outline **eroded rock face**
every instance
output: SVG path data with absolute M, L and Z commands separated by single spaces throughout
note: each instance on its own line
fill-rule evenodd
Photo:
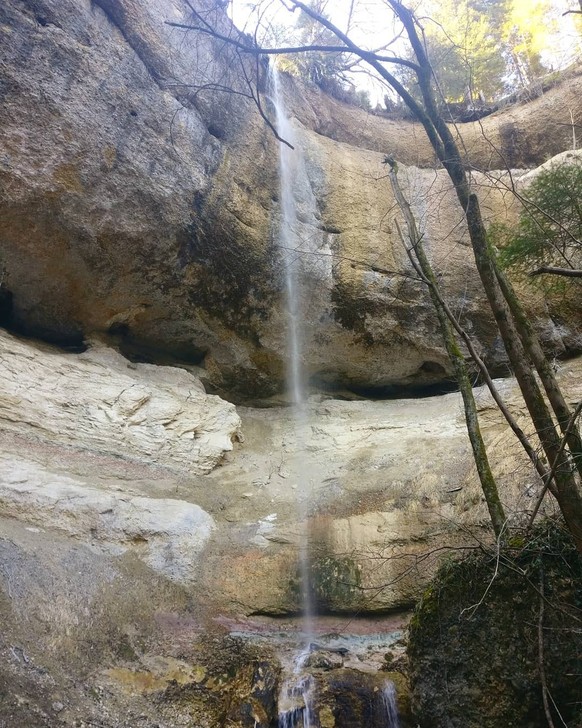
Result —
M 57 531 L 85 541 L 89 540 L 116 554 L 134 550 L 146 564 L 166 577 L 182 583 L 191 584 L 197 572 L 201 552 L 208 541 L 215 526 L 212 517 L 196 505 L 172 499 L 148 498 L 119 493 L 108 493 L 65 476 L 48 473 L 41 469 L 1 457 L 0 461 L 4 470 L 0 491 L 0 502 L 4 516 L 19 519 L 35 526 Z
M 514 168 L 532 168 L 544 163 L 547 158 L 572 147 L 572 122 L 565 122 L 571 110 L 575 119 L 582 113 L 582 73 L 570 75 L 568 83 L 549 89 L 527 103 L 515 104 L 473 123 L 456 124 L 455 134 L 462 138 L 464 151 L 469 167 L 484 170 Z M 407 165 L 425 168 L 435 167 L 435 155 L 420 124 L 368 114 L 356 107 L 348 106 L 328 96 L 322 96 L 317 89 L 301 88 L 293 97 L 293 107 L 306 126 L 320 135 L 340 142 L 390 155 Z
M 97 344 L 84 353 L 69 355 L 48 347 L 36 347 L 1 332 L 0 368 L 3 380 L 3 396 L 1 410 L 3 431 L 37 438 L 75 449 L 82 449 L 115 457 L 127 455 L 138 462 L 189 471 L 193 474 L 210 472 L 232 448 L 240 427 L 240 419 L 234 406 L 213 395 L 206 394 L 198 378 L 182 369 L 132 363 L 111 349 Z
M 232 446 L 241 425 L 234 406 L 204 392 L 198 380 L 184 370 L 132 364 L 113 351 L 99 346 L 83 354 L 67 354 L 46 348 L 36 348 L 3 333 L 0 361 L 3 382 L 0 409 L 1 427 L 7 448 L 1 453 L 0 500 L 3 515 L 99 545 L 115 555 L 129 551 L 136 554 L 155 571 L 181 583 L 192 583 L 198 571 L 200 555 L 216 525 L 212 517 L 197 505 L 174 498 L 155 497 L 147 488 L 143 496 L 134 487 L 143 476 L 152 480 L 177 478 L 184 473 L 207 473 L 217 466 Z
M 197 609 L 209 613 L 291 615 L 301 610 L 298 556 L 302 541 L 309 543 L 310 575 L 317 610 L 323 613 L 376 613 L 411 606 L 435 571 L 441 555 L 488 538 L 488 521 L 467 438 L 459 394 L 406 400 L 350 402 L 317 398 L 310 401 L 299 438 L 290 408 L 240 409 L 240 420 L 233 405 L 200 391 L 196 377 L 180 369 L 133 364 L 101 346 L 78 355 L 1 335 L 3 375 L 0 379 L 0 429 L 2 433 L 0 496 L 3 512 L 32 526 L 62 533 L 107 552 L 132 555 L 165 577 L 196 590 Z M 508 512 L 516 519 L 534 503 L 539 483 L 524 455 L 520 453 L 486 391 L 475 392 L 492 467 Z M 565 389 L 574 400 L 581 395 L 580 361 L 571 361 L 560 372 Z M 511 379 L 497 383 L 517 420 L 526 423 L 524 406 Z M 306 528 L 299 523 L 302 511 L 308 515 Z
M 131 553 L 161 574 L 183 584 L 203 583 L 196 600 L 202 610 L 231 613 L 293 614 L 301 610 L 298 559 L 301 541 L 309 541 L 310 575 L 316 606 L 319 612 L 381 612 L 413 605 L 440 561 L 436 556 L 487 537 L 488 519 L 468 443 L 459 394 L 413 400 L 369 401 L 310 400 L 300 436 L 290 408 L 240 409 L 241 420 L 231 405 L 201 392 L 194 376 L 180 369 L 133 364 L 101 346 L 81 354 L 65 354 L 3 335 L 0 423 L 3 439 L 0 496 L 4 513 L 38 527 L 57 530 L 110 552 Z M 507 510 L 518 518 L 537 495 L 537 480 L 486 392 L 478 389 L 477 400 L 492 465 Z M 524 407 L 513 383 L 508 379 L 498 384 L 516 418 L 526 424 Z M 561 372 L 566 390 L 573 399 L 580 396 L 579 362 L 572 361 Z M 139 415 L 138 401 L 153 418 L 149 423 Z M 130 402 L 133 409 L 122 416 L 118 409 Z M 309 515 L 306 528 L 299 523 L 301 511 Z
M 0 113 L 1 254 L 4 271 L 0 304 L 3 323 L 49 340 L 76 343 L 95 334 L 109 336 L 124 349 L 158 361 L 162 353 L 203 364 L 205 382 L 231 398 L 250 401 L 281 391 L 284 381 L 287 318 L 283 310 L 282 257 L 275 247 L 279 212 L 277 145 L 251 104 L 240 96 L 200 90 L 209 81 L 240 84 L 239 61 L 208 40 L 165 25 L 189 19 L 183 0 L 160 2 L 37 0 L 33 4 L 12 0 L 0 9 L 3 46 L 1 62 L 3 103 Z M 481 345 L 485 357 L 498 372 L 504 371 L 504 356 L 478 285 L 456 201 L 443 174 L 432 170 L 434 158 L 417 125 L 369 116 L 286 82 L 287 103 L 296 119 L 304 172 L 301 183 L 315 204 L 309 216 L 300 213 L 304 286 L 302 318 L 306 321 L 304 363 L 313 384 L 362 390 L 416 387 L 445 382 L 451 376 L 425 289 L 414 280 L 394 224 L 394 204 L 381 162 L 386 151 L 399 159 L 405 184 L 453 307 Z M 503 148 L 512 165 L 534 165 L 569 145 L 569 126 L 580 110 L 579 77 L 532 104 L 485 120 L 486 143 L 477 124 L 462 128 L 472 167 L 487 170 L 500 164 L 494 148 Z M 534 291 L 528 305 L 554 353 L 579 349 L 579 304 L 548 303 Z M 506 215 L 508 195 L 491 191 L 488 177 L 475 173 L 489 218 Z M 199 5 L 229 26 L 214 3 Z M 547 134 L 549 116 L 557 133 Z
M 428 582 L 445 553 L 458 553 L 490 538 L 488 517 L 467 438 L 461 399 L 457 393 L 438 397 L 378 402 L 311 401 L 303 436 L 304 448 L 297 452 L 295 426 L 287 410 L 241 411 L 246 438 L 232 463 L 227 461 L 220 472 L 221 483 L 228 484 L 229 496 L 220 515 L 230 521 L 229 542 L 214 541 L 207 552 L 208 592 L 223 594 L 239 612 L 273 614 L 295 613 L 301 609 L 297 552 L 306 539 L 309 544 L 310 575 L 316 608 L 323 612 L 374 613 L 406 608 L 420 597 L 419 585 Z M 483 433 L 504 506 L 513 521 L 519 524 L 537 498 L 538 479 L 485 389 L 475 391 Z M 499 391 L 517 420 L 527 427 L 527 413 L 513 380 L 498 380 Z M 579 361 L 572 361 L 561 370 L 562 385 L 574 402 L 580 396 Z M 302 527 L 296 514 L 308 511 L 308 527 Z
M 21 728 L 60 728 L 94 724 L 107 728 L 150 728 L 154 725 L 216 728 L 226 714 L 232 728 L 268 728 L 276 717 L 276 701 L 280 666 L 270 647 L 250 645 L 199 622 L 188 592 L 130 555 L 115 556 L 96 547 L 37 528 L 26 527 L 12 519 L 0 518 L 0 615 L 3 629 L 0 638 L 0 722 Z
M 308 405 L 302 449 L 298 451 L 296 425 L 289 408 L 241 409 L 240 421 L 232 405 L 203 393 L 196 378 L 186 371 L 131 363 L 100 345 L 83 353 L 69 353 L 1 334 L 0 421 L 0 552 L 1 680 L 10 687 L 0 707 L 0 718 L 30 728 L 69 725 L 75 718 L 98 716 L 107 728 L 130 728 L 186 719 L 213 728 L 220 713 L 237 726 L 270 725 L 279 677 L 277 661 L 239 640 L 249 622 L 242 615 L 268 615 L 270 636 L 288 627 L 274 617 L 299 613 L 298 553 L 304 537 L 309 540 L 309 567 L 317 611 L 335 615 L 318 632 L 324 645 L 338 613 L 368 615 L 368 630 L 382 630 L 372 616 L 408 607 L 419 597 L 443 554 L 488 542 L 490 531 L 466 437 L 459 395 L 410 400 L 348 402 L 314 397 Z M 521 457 L 490 399 L 478 390 L 477 401 L 493 467 L 507 510 L 516 521 L 534 502 L 540 487 L 525 458 Z M 348 701 L 344 669 L 362 664 L 358 650 L 346 654 L 323 650 L 308 668 L 321 672 L 321 727 L 333 726 L 339 709 L 357 720 L 369 707 L 367 696 L 386 679 L 355 675 Z M 135 388 L 144 407 L 143 390 L 148 390 L 151 422 L 140 421 L 135 407 L 121 417 L 115 407 Z M 580 361 L 571 361 L 559 373 L 572 400 L 581 398 Z M 511 380 L 498 383 L 515 417 L 524 423 L 523 405 Z M 229 629 L 240 634 L 225 647 L 218 635 Z M 373 660 L 365 654 L 372 672 L 380 668 L 385 647 Z M 297 522 L 300 511 L 308 513 L 306 530 Z M 194 421 L 200 445 L 187 436 Z
M 270 299 L 269 210 L 276 170 L 273 142 L 242 103 L 229 94 L 201 99 L 187 84 L 200 85 L 215 61 L 216 49 L 203 42 L 193 46 L 182 32 L 170 30 L 165 20 L 185 20 L 185 3 L 84 2 L 80 4 L 48 0 L 31 4 L 16 2 L 3 5 L 0 16 L 3 38 L 2 72 L 4 99 L 2 116 L 2 263 L 6 270 L 4 300 L 11 325 L 56 341 L 75 342 L 91 331 L 106 332 L 193 360 L 201 360 L 210 348 L 215 366 L 253 369 L 248 340 L 255 317 L 266 317 Z M 34 73 L 26 72 L 32 58 L 39 62 Z

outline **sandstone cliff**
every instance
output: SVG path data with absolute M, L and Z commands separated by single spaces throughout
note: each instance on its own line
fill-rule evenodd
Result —
M 335 615 L 317 625 L 322 641 L 331 630 L 368 635 L 350 642 L 348 656 L 313 656 L 331 684 L 342 676 L 341 666 L 376 671 L 402 620 L 369 617 L 411 607 L 445 553 L 478 547 L 489 539 L 488 519 L 468 445 L 459 395 L 378 402 L 312 398 L 304 425 L 305 452 L 296 453 L 296 424 L 288 408 L 238 408 L 202 391 L 197 377 L 179 369 L 132 363 L 99 344 L 82 353 L 68 353 L 1 333 L 0 338 L 0 619 L 0 679 L 7 688 L 0 697 L 0 719 L 26 728 L 99 725 L 109 728 L 180 724 L 216 728 L 225 710 L 236 727 L 271 724 L 281 669 L 271 650 L 289 651 L 295 626 L 280 619 L 300 611 L 297 556 L 303 537 L 310 543 L 310 569 L 318 612 Z M 484 434 L 507 512 L 517 523 L 539 493 L 538 481 L 485 391 L 476 391 Z M 560 370 L 562 384 L 574 400 L 582 397 L 580 361 L 571 361 Z M 511 379 L 497 382 L 518 421 L 527 422 L 522 402 Z M 309 502 L 307 530 L 298 524 L 298 491 Z M 369 679 L 357 673 L 355 696 Z
M 98 333 L 143 360 L 160 361 L 163 354 L 203 365 L 206 383 L 236 400 L 269 396 L 281 389 L 284 371 L 281 260 L 275 244 L 278 212 L 277 145 L 248 98 L 216 91 L 216 84 L 239 85 L 241 69 L 227 51 L 205 39 L 167 26 L 165 20 L 187 20 L 187 6 L 180 0 L 164 2 L 37 0 L 33 3 L 11 0 L 0 9 L 3 48 L 0 63 L 3 103 L 0 113 L 0 252 L 4 271 L 1 304 L 3 323 L 22 332 L 73 346 Z M 446 381 L 451 376 L 425 290 L 407 276 L 411 273 L 394 229 L 395 206 L 382 167 L 383 152 L 391 152 L 407 167 L 409 193 L 452 303 L 480 343 L 491 366 L 503 373 L 503 358 L 481 296 L 454 197 L 417 124 L 374 117 L 287 82 L 287 102 L 296 120 L 305 173 L 302 183 L 316 201 L 313 213 L 303 219 L 306 340 L 304 365 L 315 384 L 361 390 L 422 386 Z M 489 217 L 505 217 L 511 204 L 504 175 L 490 172 L 501 164 L 532 167 L 571 144 L 569 124 L 580 115 L 580 78 L 575 78 L 527 106 L 512 109 L 460 129 Z M 546 301 L 535 291 L 528 303 L 549 347 L 556 353 L 578 350 L 578 306 Z

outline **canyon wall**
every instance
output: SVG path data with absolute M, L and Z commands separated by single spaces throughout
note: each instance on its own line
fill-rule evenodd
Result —
M 14 330 L 69 346 L 81 346 L 84 339 L 100 336 L 139 360 L 161 362 L 165 357 L 202 365 L 205 384 L 236 401 L 257 401 L 281 391 L 285 365 L 281 355 L 286 325 L 282 309 L 282 258 L 276 247 L 278 203 L 277 143 L 240 85 L 244 67 L 228 49 L 204 36 L 168 26 L 166 22 L 188 22 L 188 6 L 180 0 L 164 2 L 37 0 L 32 4 L 13 0 L 0 8 L 2 92 L 0 148 L 0 251 L 3 269 L 0 319 Z M 460 211 L 445 174 L 434 167 L 434 156 L 417 123 L 380 118 L 346 106 L 288 78 L 284 84 L 287 105 L 297 127 L 304 193 L 313 203 L 300 220 L 304 267 L 305 366 L 315 386 L 382 392 L 446 383 L 452 374 L 435 329 L 435 319 L 424 286 L 415 280 L 393 223 L 398 216 L 382 162 L 385 152 L 399 159 L 403 181 L 452 305 L 475 336 L 494 371 L 505 373 L 504 359 L 475 274 Z M 531 103 L 458 128 L 489 220 L 513 215 L 509 174 L 490 171 L 505 166 L 532 167 L 571 145 L 571 118 L 580 115 L 580 77 L 576 77 Z M 534 288 L 527 303 L 549 348 L 556 354 L 580 350 L 578 302 L 547 300 Z M 220 8 L 200 3 L 226 32 L 232 32 Z M 217 85 L 235 88 L 236 94 L 217 90 Z

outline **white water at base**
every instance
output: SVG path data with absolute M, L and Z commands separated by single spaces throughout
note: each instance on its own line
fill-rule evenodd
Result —
M 385 728 L 400 728 L 399 713 L 398 714 L 396 690 L 393 681 L 387 681 L 382 690 L 382 699 L 386 715 L 386 719 Z
M 310 728 L 314 725 L 313 710 L 313 678 L 309 675 L 305 675 L 300 679 L 293 682 L 287 682 L 284 684 L 279 703 L 278 728 Z

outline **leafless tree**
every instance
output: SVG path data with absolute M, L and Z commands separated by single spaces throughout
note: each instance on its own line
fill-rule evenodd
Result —
M 332 33 L 337 40 L 337 46 L 326 47 L 330 51 L 349 54 L 358 59 L 394 90 L 422 126 L 439 161 L 449 175 L 465 219 L 479 277 L 527 408 L 547 461 L 553 471 L 553 482 L 549 487 L 557 502 L 578 549 L 582 553 L 582 491 L 579 483 L 582 472 L 582 442 L 577 425 L 572 423 L 572 413 L 557 381 L 551 365 L 543 352 L 536 335 L 507 277 L 500 271 L 490 245 L 476 190 L 472 184 L 461 149 L 439 109 L 437 85 L 423 39 L 422 28 L 414 13 L 400 0 L 385 0 L 386 9 L 400 22 L 412 51 L 412 60 L 381 52 L 367 50 L 354 41 L 328 18 L 300 0 L 280 0 L 288 9 L 301 11 Z M 178 24 L 183 28 L 210 35 L 226 43 L 231 43 L 242 53 L 257 57 L 311 51 L 313 47 L 261 47 L 258 43 L 221 34 L 187 1 L 193 13 L 193 22 Z M 420 95 L 418 100 L 412 96 L 393 71 L 393 67 L 405 66 L 416 74 Z

